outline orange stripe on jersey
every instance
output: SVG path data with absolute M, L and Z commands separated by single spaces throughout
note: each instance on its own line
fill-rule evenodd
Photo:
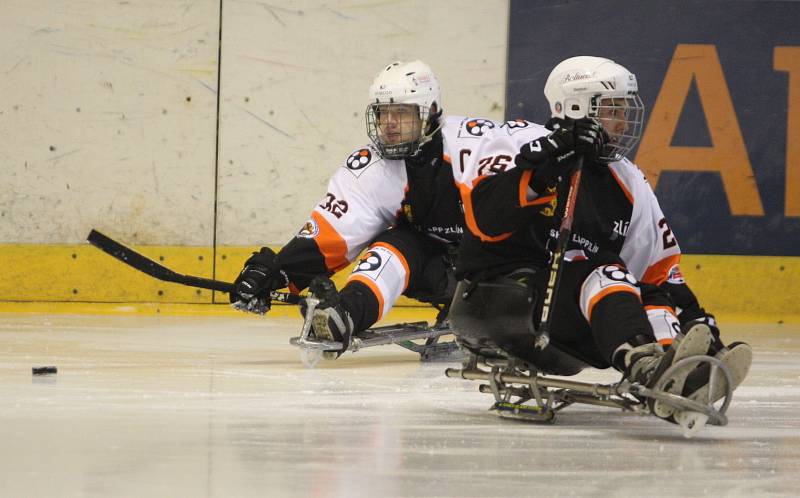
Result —
M 443 154 L 443 160 L 448 163 L 451 164 L 452 164 L 450 156 L 447 154 Z
M 530 183 L 531 178 L 534 172 L 529 170 L 523 173 L 520 181 L 519 190 L 519 203 L 521 207 L 525 207 L 550 203 L 555 198 L 555 194 L 547 196 L 542 196 L 538 197 L 532 201 L 527 201 L 527 189 Z
M 326 267 L 331 271 L 335 272 L 347 266 L 349 262 L 346 257 L 347 253 L 347 244 L 341 236 L 323 216 L 316 212 L 312 212 L 311 217 L 316 223 L 319 229 L 319 234 L 313 238 L 318 246 L 321 253 L 324 257 Z
M 469 230 L 483 242 L 498 242 L 509 238 L 512 234 L 511 232 L 505 233 L 492 237 L 482 232 L 478 226 L 472 206 L 472 201 L 471 196 L 472 190 L 464 184 L 456 183 L 459 189 L 464 208 L 465 222 Z M 480 177 L 473 182 L 473 188 L 484 177 Z
M 614 178 L 631 204 L 632 205 L 634 204 L 634 200 L 632 195 L 628 189 L 615 172 L 612 168 L 608 168 Z
M 378 302 L 379 309 L 378 310 L 378 320 L 380 320 L 382 316 L 384 307 L 384 298 L 379 288 L 375 282 L 369 278 L 359 274 L 351 274 L 347 281 L 357 281 L 364 284 L 372 291 L 376 298 Z
M 400 261 L 406 272 L 403 290 L 404 292 L 407 288 L 409 283 L 410 273 L 410 269 L 406 259 L 402 253 L 395 247 L 390 244 L 383 242 L 378 242 L 374 244 L 373 243 L 373 247 L 382 247 L 386 249 L 396 256 Z
M 668 278 L 670 269 L 679 263 L 680 259 L 680 254 L 676 254 L 667 257 L 648 267 L 644 275 L 641 280 L 642 282 L 650 284 L 659 285 L 665 282 Z
M 587 312 L 587 321 L 591 322 L 591 317 L 593 309 L 598 302 L 605 297 L 611 294 L 621 292 L 625 292 L 633 294 L 641 301 L 641 297 L 635 289 L 627 285 L 613 285 L 606 288 L 597 294 L 590 300 Z
M 664 310 L 671 314 L 671 315 L 676 316 L 676 314 L 674 308 L 670 306 L 645 305 L 644 308 L 646 311 L 655 310 L 660 310 L 658 309 Z

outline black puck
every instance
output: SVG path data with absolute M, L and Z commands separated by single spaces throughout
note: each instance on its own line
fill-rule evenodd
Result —
M 32 367 L 32 375 L 38 375 L 57 374 L 57 366 L 45 366 L 43 367 Z

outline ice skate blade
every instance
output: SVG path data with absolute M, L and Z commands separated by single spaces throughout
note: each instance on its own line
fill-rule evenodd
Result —
M 706 424 L 709 418 L 707 414 L 696 412 L 680 412 L 675 415 L 676 420 L 683 430 L 683 436 L 688 439 L 694 437 Z
M 341 350 L 343 346 L 341 342 L 333 341 L 310 339 L 302 339 L 302 337 L 294 337 L 289 339 L 291 345 L 306 349 L 316 349 L 322 351 L 337 351 Z

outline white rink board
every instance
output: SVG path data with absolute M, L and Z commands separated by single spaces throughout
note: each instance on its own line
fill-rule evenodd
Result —
M 328 2 L 310 1 L 285 2 L 279 7 L 258 2 L 226 0 L 224 6 L 221 131 L 218 241 L 223 245 L 283 244 L 304 224 L 313 206 L 324 197 L 327 180 L 353 150 L 367 144 L 364 111 L 368 102 L 368 88 L 376 74 L 391 61 L 421 59 L 430 65 L 442 84 L 444 110 L 453 114 L 472 114 L 502 120 L 504 104 L 508 1 L 463 1 Z
M 219 198 L 218 243 L 225 245 L 282 244 L 294 233 L 323 194 L 327 179 L 351 150 L 366 143 L 363 114 L 369 83 L 381 67 L 394 60 L 420 58 L 432 65 L 443 85 L 445 110 L 499 119 L 503 116 L 508 4 L 507 0 L 477 1 L 328 2 L 308 1 L 272 3 L 223 0 L 222 81 L 219 191 L 215 170 L 220 0 L 111 2 L 92 0 L 72 2 L 7 0 L 0 18 L 0 133 L 0 243 L 79 243 L 92 227 L 104 230 L 131 244 L 210 246 L 214 239 L 215 193 Z
M 215 126 L 219 2 L 208 0 L 189 2 L 147 0 L 134 2 L 80 1 L 73 2 L 8 0 L 3 2 L 0 24 L 0 160 L 3 186 L 0 190 L 0 242 L 27 243 L 74 243 L 84 240 L 91 227 L 108 229 L 132 243 L 190 245 L 210 245 L 213 239 Z

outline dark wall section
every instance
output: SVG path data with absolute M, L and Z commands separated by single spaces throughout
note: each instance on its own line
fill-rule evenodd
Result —
M 684 0 L 680 2 L 644 2 L 623 0 L 540 2 L 511 0 L 506 119 L 521 117 L 544 123 L 550 114 L 542 92 L 547 75 L 558 62 L 573 55 L 594 55 L 612 58 L 636 74 L 647 111 L 644 137 L 633 158 L 647 174 L 685 253 L 800 256 L 800 27 L 800 2 Z

